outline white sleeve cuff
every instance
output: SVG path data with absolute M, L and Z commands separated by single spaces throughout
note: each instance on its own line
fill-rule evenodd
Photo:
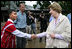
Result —
M 41 32 L 43 33 L 36 34 L 36 35 L 38 38 L 46 36 L 47 33 L 45 32 Z
M 55 38 L 62 39 L 64 38 L 59 34 L 55 34 Z

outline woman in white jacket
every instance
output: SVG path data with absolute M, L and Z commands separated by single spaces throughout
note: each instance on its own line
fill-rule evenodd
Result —
M 55 18 L 50 22 L 50 23 L 46 31 L 47 32 L 45 32 L 38 34 L 35 35 L 35 39 L 37 37 L 38 38 L 46 36 L 46 48 L 68 48 L 69 43 L 71 40 L 71 26 L 67 17 L 66 16 L 61 14 L 62 9 L 60 5 L 57 3 L 55 2 L 47 7 L 51 8 L 50 9 L 49 13 Z

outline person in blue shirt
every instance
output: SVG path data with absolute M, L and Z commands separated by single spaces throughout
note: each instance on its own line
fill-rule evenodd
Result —
M 71 25 L 71 14 L 70 12 L 67 16 L 70 22 Z
M 49 22 L 50 22 L 55 18 L 53 16 L 50 16 Z
M 26 25 L 27 27 L 26 18 L 26 13 L 24 12 L 25 8 L 25 7 L 24 3 L 20 3 L 19 8 L 20 9 L 17 13 L 17 19 L 15 21 L 15 27 L 19 30 L 25 33 L 26 33 Z M 17 41 L 16 39 L 17 44 L 17 48 L 25 48 L 26 44 L 26 38 L 24 38 L 16 37 Z

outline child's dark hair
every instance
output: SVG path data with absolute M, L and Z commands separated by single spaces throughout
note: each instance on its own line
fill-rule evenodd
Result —
M 13 9 L 9 9 L 8 14 L 8 15 L 12 13 L 13 11 L 16 12 L 17 12 L 17 11 Z

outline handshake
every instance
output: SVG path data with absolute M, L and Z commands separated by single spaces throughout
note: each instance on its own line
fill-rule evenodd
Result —
M 32 34 L 31 37 L 31 39 L 34 39 L 38 37 L 34 34 Z

